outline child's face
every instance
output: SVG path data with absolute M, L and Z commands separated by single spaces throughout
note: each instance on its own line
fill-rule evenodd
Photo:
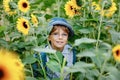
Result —
M 56 50 L 62 51 L 68 40 L 68 33 L 65 29 L 65 27 L 56 27 L 55 31 L 54 29 L 52 33 L 51 31 L 51 34 L 50 34 L 48 39 L 51 43 L 52 48 Z

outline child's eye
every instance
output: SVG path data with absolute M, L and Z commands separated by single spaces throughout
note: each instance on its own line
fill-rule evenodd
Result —
M 63 36 L 67 36 L 67 34 L 62 34 Z
M 58 35 L 58 33 L 53 33 L 53 35 Z

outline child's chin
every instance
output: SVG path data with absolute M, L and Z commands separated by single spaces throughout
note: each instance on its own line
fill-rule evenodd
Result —
M 65 46 L 61 45 L 56 46 L 59 48 L 63 48 Z

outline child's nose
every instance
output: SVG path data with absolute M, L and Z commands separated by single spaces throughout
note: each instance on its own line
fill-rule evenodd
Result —
M 59 38 L 62 38 L 63 37 L 62 34 L 59 34 Z

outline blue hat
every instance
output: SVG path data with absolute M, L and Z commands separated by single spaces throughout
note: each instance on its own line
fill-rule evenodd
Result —
M 52 18 L 48 25 L 48 33 L 50 33 L 53 28 L 54 25 L 62 25 L 68 28 L 69 30 L 69 37 L 73 36 L 74 34 L 74 30 L 73 32 L 72 27 L 64 18 L 60 18 L 57 17 L 53 18 Z

